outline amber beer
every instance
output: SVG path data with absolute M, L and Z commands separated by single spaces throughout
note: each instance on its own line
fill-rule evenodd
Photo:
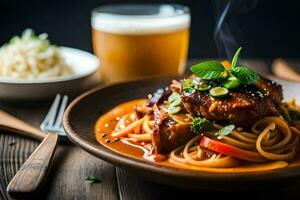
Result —
M 130 5 L 124 12 L 121 6 L 110 6 L 94 10 L 92 16 L 92 35 L 94 52 L 100 59 L 101 65 L 100 72 L 103 80 L 110 82 L 129 80 L 150 76 L 159 75 L 174 75 L 183 73 L 184 69 L 188 50 L 189 34 L 190 16 L 187 8 L 179 5 L 174 6 L 170 5 L 160 5 L 152 6 L 153 11 L 149 14 L 139 14 L 150 8 L 146 6 L 136 6 Z M 105 8 L 111 11 L 115 9 L 120 11 L 114 13 L 108 12 L 104 12 Z M 134 15 L 126 13 L 131 9 L 131 13 L 140 13 Z

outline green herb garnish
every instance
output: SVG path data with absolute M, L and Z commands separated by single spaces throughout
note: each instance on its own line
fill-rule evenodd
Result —
M 187 93 L 194 93 L 196 90 L 201 91 L 206 91 L 210 89 L 211 87 L 212 86 L 208 84 L 203 80 L 197 81 L 190 79 L 184 79 L 182 85 L 183 91 Z
M 91 183 L 98 183 L 102 181 L 98 178 L 94 176 L 87 176 L 86 175 L 85 180 L 90 182 Z
M 211 96 L 218 98 L 223 98 L 227 96 L 229 92 L 229 90 L 227 88 L 223 87 L 215 87 L 211 89 L 210 88 L 209 92 Z
M 260 78 L 260 76 L 255 72 L 250 69 L 245 67 L 237 66 L 238 57 L 239 57 L 242 48 L 239 48 L 235 54 L 232 60 L 230 69 L 225 69 L 225 67 L 219 62 L 214 60 L 210 61 L 206 61 L 195 65 L 190 68 L 191 71 L 197 76 L 204 80 L 214 81 L 217 85 L 220 84 L 229 89 L 233 89 L 237 87 L 242 84 L 253 84 L 257 82 Z
M 196 85 L 193 81 L 192 79 L 184 79 L 182 85 L 183 90 L 188 93 L 192 93 L 196 91 L 195 87 Z
M 194 118 L 190 126 L 191 130 L 195 133 L 198 134 L 202 132 L 209 131 L 211 131 L 213 129 L 213 125 L 212 122 L 211 122 L 205 118 L 197 117 L 195 118 Z
M 180 96 L 177 92 L 173 92 L 168 98 L 168 114 L 172 115 L 178 113 L 181 109 L 179 105 L 180 105 L 182 101 L 181 102 L 181 98 Z
M 176 106 L 180 104 L 181 103 L 181 99 L 180 94 L 176 93 L 178 92 L 174 92 L 168 97 L 168 101 L 169 105 Z
M 231 124 L 232 125 L 228 125 L 219 130 L 219 131 L 215 133 L 216 136 L 220 136 L 221 137 L 228 135 L 235 129 L 235 125 Z
M 234 76 L 230 75 L 231 76 L 228 76 L 224 82 L 222 84 L 225 88 L 229 89 L 233 89 L 236 88 L 242 84 L 240 80 Z
M 173 115 L 177 113 L 182 109 L 178 106 L 172 107 L 174 106 L 169 106 L 168 109 L 168 113 L 169 115 Z
M 231 72 L 234 76 L 240 80 L 243 84 L 253 84 L 257 82 L 260 78 L 260 76 L 255 72 L 248 68 L 244 67 L 236 66 L 238 67 L 233 68 Z
M 195 84 L 192 79 L 184 79 L 183 82 L 182 87 L 183 85 L 183 89 L 190 88 L 190 87 L 194 87 L 195 85 Z
M 203 82 L 201 82 L 196 86 L 196 90 L 202 91 L 206 91 L 210 89 L 211 87 L 211 85 L 209 85 L 202 81 Z
M 213 80 L 217 79 L 222 78 L 226 70 L 222 64 L 220 62 L 212 60 L 213 61 L 207 61 L 200 63 L 197 64 L 191 67 L 190 70 L 197 76 L 205 80 Z
M 239 55 L 242 49 L 242 47 L 240 47 L 236 52 L 232 60 L 231 65 L 231 69 L 235 68 L 236 65 L 238 60 Z

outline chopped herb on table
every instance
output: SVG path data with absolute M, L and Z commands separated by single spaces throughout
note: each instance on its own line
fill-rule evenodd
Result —
M 98 183 L 102 181 L 98 178 L 94 176 L 87 176 L 86 175 L 85 180 L 91 183 Z

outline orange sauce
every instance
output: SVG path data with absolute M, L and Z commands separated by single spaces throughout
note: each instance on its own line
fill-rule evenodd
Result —
M 134 100 L 120 104 L 103 115 L 97 120 L 95 127 L 95 132 L 97 141 L 102 145 L 120 154 L 133 158 L 138 159 L 145 160 L 154 164 L 162 165 L 170 167 L 192 170 L 196 170 L 217 173 L 240 173 L 249 172 L 268 171 L 270 170 L 288 167 L 300 167 L 300 157 L 299 155 L 294 158 L 292 162 L 288 163 L 283 161 L 272 161 L 267 163 L 259 164 L 244 164 L 238 167 L 230 168 L 219 168 L 197 167 L 189 165 L 183 164 L 174 163 L 167 159 L 169 155 L 161 155 L 151 154 L 151 146 L 138 142 L 133 142 L 119 138 L 114 138 L 110 135 L 114 129 L 115 126 L 119 118 L 125 114 L 129 113 L 134 111 L 134 107 L 138 105 L 145 103 L 146 99 L 138 99 Z

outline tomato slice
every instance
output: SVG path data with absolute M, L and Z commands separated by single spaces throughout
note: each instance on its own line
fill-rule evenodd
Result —
M 236 158 L 243 160 L 254 162 L 263 162 L 267 160 L 261 155 L 259 153 L 246 150 L 223 143 L 212 139 L 205 136 L 203 136 L 200 141 L 200 146 L 208 149 L 225 155 L 229 155 Z

